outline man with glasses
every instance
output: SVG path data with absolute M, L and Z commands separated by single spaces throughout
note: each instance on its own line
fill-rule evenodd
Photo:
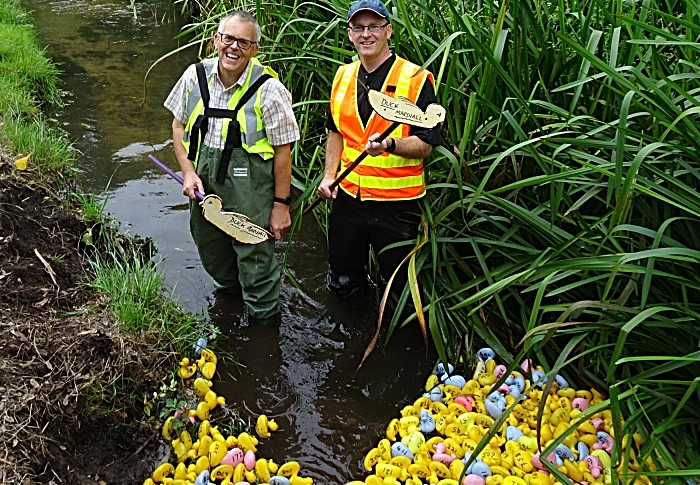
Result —
M 244 214 L 255 224 L 268 228 L 277 241 L 290 226 L 291 144 L 299 138 L 299 130 L 291 106 L 291 94 L 279 81 L 275 72 L 255 59 L 260 39 L 260 26 L 252 15 L 243 11 L 235 11 L 223 18 L 213 39 L 217 57 L 189 66 L 164 103 L 174 116 L 172 127 L 175 154 L 183 175 L 183 194 L 190 198 L 190 228 L 204 268 L 214 278 L 216 288 L 225 292 L 241 294 L 251 316 L 259 320 L 267 320 L 279 312 L 280 271 L 275 260 L 273 240 L 251 245 L 239 243 L 204 219 L 195 194 L 195 189 L 204 194 L 217 194 L 223 201 L 223 210 Z
M 323 178 L 318 190 L 320 198 L 334 198 L 329 223 L 329 267 L 326 281 L 329 289 L 340 296 L 353 296 L 367 281 L 365 270 L 370 245 L 377 256 L 380 273 L 386 282 L 412 247 L 411 243 L 383 251 L 389 244 L 416 239 L 420 211 L 418 200 L 426 194 L 423 161 L 441 141 L 440 128 L 426 129 L 402 125 L 383 141 L 375 141 L 391 123 L 373 112 L 368 99 L 368 90 L 373 89 L 392 96 L 407 98 L 425 111 L 428 105 L 436 102 L 433 77 L 431 73 L 391 53 L 388 45 L 393 31 L 388 11 L 380 0 L 359 0 L 350 7 L 347 16 L 349 38 L 358 52 L 359 61 L 339 67 L 335 77 L 330 100 L 331 113 L 326 123 L 329 133 L 326 148 L 326 164 Z M 365 150 L 370 155 L 349 174 L 331 194 L 330 187 L 339 171 L 347 167 Z M 398 272 L 392 285 L 392 299 L 395 304 L 407 281 L 407 273 L 405 267 Z

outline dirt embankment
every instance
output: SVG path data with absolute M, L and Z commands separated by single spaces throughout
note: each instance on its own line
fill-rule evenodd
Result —
M 31 169 L 20 172 L 13 165 L 14 157 L 0 149 L 0 369 L 0 483 L 25 485 L 34 483 L 57 484 L 140 484 L 153 468 L 153 457 L 158 447 L 155 430 L 147 423 L 138 402 L 168 376 L 173 356 L 149 350 L 150 344 L 122 334 L 111 316 L 101 311 L 100 302 L 85 284 L 87 269 L 84 255 L 95 248 L 86 246 L 81 239 L 90 226 L 56 197 L 56 187 L 51 187 Z M 113 395 L 116 389 L 131 394 L 131 398 Z

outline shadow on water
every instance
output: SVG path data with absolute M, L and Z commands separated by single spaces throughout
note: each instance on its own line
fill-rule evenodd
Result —
M 302 475 L 313 477 L 321 485 L 342 483 L 363 477 L 362 457 L 383 435 L 389 421 L 423 392 L 423 385 L 435 359 L 427 356 L 416 324 L 397 331 L 386 347 L 378 346 L 356 375 L 352 376 L 376 327 L 376 295 L 370 290 L 352 300 L 338 300 L 324 289 L 327 251 L 325 238 L 313 219 L 307 219 L 292 239 L 277 244 L 276 254 L 280 262 L 289 243 L 287 269 L 305 293 L 300 293 L 285 276 L 282 281 L 282 309 L 280 321 L 270 326 L 250 323 L 238 300 L 216 293 L 211 279 L 203 270 L 189 232 L 187 204 L 177 184 L 159 171 L 146 157 L 151 153 L 176 170 L 171 143 L 171 116 L 161 104 L 187 65 L 196 60 L 195 48 L 156 66 L 148 78 L 148 95 L 142 108 L 144 74 L 157 59 L 177 47 L 178 23 L 154 24 L 152 14 L 137 4 L 145 14 L 135 20 L 126 0 L 24 0 L 24 6 L 33 12 L 39 39 L 62 70 L 67 106 L 57 117 L 81 153 L 77 177 L 84 191 L 107 197 L 106 211 L 130 232 L 152 238 L 159 249 L 166 281 L 181 304 L 193 312 L 205 311 L 222 332 L 218 350 L 235 355 L 241 365 L 220 366 L 215 389 L 252 424 L 261 412 L 278 421 L 281 429 L 259 445 L 259 454 L 280 463 L 294 459 L 302 465 Z

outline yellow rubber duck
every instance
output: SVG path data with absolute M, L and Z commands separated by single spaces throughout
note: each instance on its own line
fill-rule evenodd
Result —
M 180 367 L 177 372 L 178 376 L 184 379 L 188 379 L 194 375 L 197 369 L 197 364 L 190 364 L 190 360 L 186 357 L 180 361 Z
M 269 431 L 268 419 L 266 415 L 262 414 L 258 418 L 256 424 L 256 433 L 262 438 L 269 438 L 271 435 Z
M 257 452 L 256 446 L 259 442 L 255 438 L 246 432 L 241 432 L 237 439 L 237 443 L 239 447 L 246 454 L 249 450 L 255 453 Z
M 289 478 L 299 473 L 301 468 L 299 463 L 295 461 L 291 461 L 285 463 L 278 468 L 277 474 L 286 478 Z
M 166 482 L 166 480 L 170 479 L 169 476 L 173 474 L 175 469 L 173 465 L 169 463 L 164 463 L 157 467 L 154 471 L 151 477 L 153 481 L 158 483 L 162 483 Z
M 169 416 L 165 421 L 162 428 L 162 434 L 163 438 L 167 441 L 171 441 L 173 438 L 172 434 L 174 430 L 173 424 L 174 416 Z
M 260 483 L 267 483 L 270 479 L 271 474 L 267 464 L 267 460 L 263 458 L 260 458 L 256 461 L 254 470 L 256 477 Z
M 174 474 L 174 480 L 187 480 L 193 483 L 196 478 L 195 473 L 188 473 L 188 467 L 183 463 L 179 463 L 175 469 Z
M 227 449 L 225 442 L 213 440 L 209 447 L 209 451 L 208 454 L 210 466 L 214 467 L 218 466 L 226 455 Z

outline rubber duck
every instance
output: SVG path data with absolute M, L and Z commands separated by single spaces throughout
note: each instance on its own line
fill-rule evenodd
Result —
M 534 470 L 534 466 L 532 462 L 532 454 L 527 451 L 523 450 L 518 450 L 513 454 L 514 460 L 514 465 L 518 468 L 526 473 L 530 473 Z
M 457 458 L 457 459 L 461 459 L 464 455 L 464 450 L 462 447 L 461 442 L 459 442 L 454 438 L 446 438 L 443 443 L 445 447 L 446 452 L 450 454 L 454 454 Z
M 194 482 L 194 485 L 209 485 L 214 483 L 210 481 L 210 474 L 208 470 L 202 470 L 197 476 Z
M 372 448 L 366 455 L 363 462 L 364 467 L 367 471 L 371 471 L 378 462 L 380 461 L 381 457 L 379 450 L 376 448 Z M 285 466 L 284 464 L 278 472 L 278 474 L 289 476 L 295 473 L 284 473 L 281 471 Z M 393 451 L 393 445 L 392 447 L 392 453 Z
M 375 473 L 379 477 L 384 478 L 389 477 L 396 478 L 400 478 L 402 475 L 402 470 L 400 467 L 386 463 L 377 463 Z
M 599 478 L 603 471 L 603 466 L 602 462 L 599 457 L 593 455 L 589 455 L 583 460 L 587 465 L 589 473 L 595 478 Z
M 434 402 L 441 401 L 444 395 L 442 389 L 438 386 L 436 386 L 426 393 L 422 395 L 432 400 Z
M 448 375 L 452 373 L 455 369 L 453 365 L 448 363 L 446 367 L 444 363 L 438 362 L 437 366 L 436 367 L 435 375 L 439 378 L 440 378 L 444 375 Z
M 584 411 L 590 407 L 590 406 L 588 402 L 585 398 L 580 397 L 576 397 L 572 399 L 572 409 L 576 410 L 580 412 Z
M 228 451 L 220 463 L 222 464 L 229 465 L 235 468 L 239 463 L 243 463 L 244 458 L 244 454 L 242 450 L 238 447 L 234 447 Z
M 301 477 L 297 475 L 293 475 L 295 476 L 290 477 L 290 481 L 291 485 L 312 485 L 314 480 L 310 477 Z
M 185 357 L 179 363 L 180 367 L 177 372 L 178 376 L 184 379 L 188 379 L 194 375 L 197 369 L 197 364 L 190 364 L 189 358 Z
M 209 406 L 207 403 L 202 401 L 203 402 L 198 403 L 197 407 L 194 411 L 195 416 L 202 421 L 208 420 L 210 411 Z
M 444 377 L 442 381 L 444 385 L 449 385 L 454 386 L 461 390 L 467 382 L 463 376 L 455 374 L 448 377 Z
M 396 457 L 406 457 L 413 461 L 414 453 L 409 449 L 407 445 L 401 442 L 394 442 L 391 447 L 391 453 L 392 459 Z
M 432 474 L 441 479 L 447 478 L 451 478 L 451 474 L 447 466 L 440 462 L 432 460 L 428 467 Z
M 408 468 L 412 463 L 412 457 L 400 455 L 393 457 L 389 463 L 391 465 L 397 466 L 403 470 L 407 473 Z M 402 479 L 406 480 L 405 479 L 402 474 Z
M 301 468 L 299 463 L 295 461 L 289 461 L 280 466 L 276 474 L 283 477 L 289 478 L 298 474 Z
M 402 417 L 417 416 L 419 416 L 422 409 L 423 408 L 413 405 L 407 405 L 403 407 L 400 413 Z M 429 400 L 431 399 L 425 398 Z
M 197 453 L 197 458 L 204 456 L 208 456 L 210 446 L 213 440 L 210 435 L 206 435 L 201 438 L 196 441 L 198 442 L 193 443 L 193 449 L 196 449 Z
M 490 466 L 491 471 L 493 475 L 499 475 L 503 477 L 509 476 L 511 475 L 509 469 L 501 465 L 493 465 L 495 466 Z
M 209 380 L 199 377 L 195 379 L 193 386 L 195 394 L 201 398 L 202 398 L 211 390 L 212 382 Z
M 499 418 L 505 409 L 506 407 L 506 402 L 504 396 L 499 392 L 491 392 L 486 398 L 484 402 L 484 406 L 489 416 L 495 419 Z
M 493 474 L 490 466 L 479 458 L 471 463 L 467 469 L 466 474 L 473 474 L 481 477 L 485 481 L 487 477 Z
M 172 464 L 168 463 L 163 463 L 155 469 L 151 477 L 154 482 L 161 483 L 165 482 L 168 480 L 173 480 L 168 477 L 174 473 L 175 468 Z
M 449 467 L 450 463 L 457 458 L 455 454 L 449 454 L 445 453 L 446 449 L 444 442 L 442 442 L 435 445 L 434 449 L 434 453 L 432 459 L 441 463 Z
M 252 450 L 245 451 L 243 463 L 244 464 L 247 471 L 253 471 L 255 467 L 256 463 L 256 459 L 255 454 Z
M 409 448 L 412 453 L 417 453 L 421 446 L 425 441 L 424 435 L 420 431 L 416 431 L 402 439 L 402 442 Z
M 426 409 L 422 409 L 420 412 L 418 427 L 422 433 L 427 434 L 432 432 L 435 430 L 436 426 L 435 420 L 430 412 Z
M 602 449 L 596 449 L 591 451 L 591 455 L 589 456 L 594 456 L 599 458 L 603 466 L 603 469 L 609 468 L 611 465 L 611 459 L 610 455 L 604 450 Z
M 230 465 L 219 465 L 212 470 L 210 476 L 212 480 L 222 481 L 223 480 L 230 479 L 233 475 L 234 471 L 234 467 Z
M 544 371 L 540 370 L 534 370 L 532 373 L 533 384 L 541 389 L 546 385 L 548 379 Z
M 225 442 L 213 440 L 209 447 L 208 458 L 209 456 L 209 463 L 211 467 L 215 467 L 220 464 L 227 453 L 227 448 Z
M 485 481 L 486 485 L 502 485 L 504 478 L 503 476 L 494 474 L 488 477 L 487 477 Z
M 614 446 L 614 440 L 611 435 L 604 431 L 598 431 L 596 434 L 597 438 L 597 442 L 593 444 L 591 448 L 594 450 L 603 450 L 610 454 Z
M 399 418 L 393 418 L 388 425 L 385 433 L 387 438 L 391 441 L 396 441 L 396 437 L 399 432 Z
M 487 362 L 495 358 L 496 357 L 496 353 L 493 349 L 488 347 L 480 348 L 477 352 L 477 356 L 479 360 L 485 364 Z
M 533 437 L 529 437 L 524 435 L 522 435 L 517 441 L 521 449 L 527 451 L 532 454 L 537 453 L 538 447 L 537 439 Z
M 379 456 L 383 462 L 388 463 L 391 458 L 391 442 L 385 438 L 380 440 L 377 444 L 377 450 L 379 450 Z M 403 443 L 406 444 L 408 443 Z
M 179 438 L 173 440 L 171 444 L 175 453 L 177 457 L 178 463 L 182 462 L 186 459 L 190 458 L 195 459 L 197 454 L 196 450 L 192 450 L 192 440 L 189 432 L 185 430 L 180 434 Z
M 570 461 L 569 459 L 564 460 L 565 473 L 568 477 L 576 482 L 580 482 L 584 480 L 584 476 L 582 471 L 578 467 L 575 462 Z
M 173 426 L 174 416 L 169 416 L 165 421 L 162 428 L 161 433 L 163 437 L 166 441 L 171 441 L 173 438 L 174 427 Z
M 462 485 L 485 485 L 485 479 L 478 475 L 472 474 L 466 474 L 462 482 Z
M 246 432 L 241 432 L 238 437 L 237 440 L 238 447 L 245 453 L 249 452 L 247 451 L 257 452 L 256 446 L 258 443 L 257 439 L 252 436 Z
M 425 387 L 424 388 L 426 392 L 436 386 L 440 383 L 440 381 L 439 377 L 435 374 L 431 374 L 426 381 Z
M 200 475 L 202 471 L 207 471 L 207 478 L 208 476 L 208 472 L 210 468 L 210 465 L 208 456 L 202 456 L 197 459 L 194 469 L 195 474 Z
M 462 406 L 467 412 L 471 412 L 473 408 L 474 402 L 474 398 L 470 396 L 457 396 L 454 400 L 453 402 L 458 404 Z
M 210 410 L 212 410 L 218 405 L 226 405 L 225 398 L 221 396 L 217 396 L 215 392 L 211 390 L 208 390 L 203 397 L 204 402 L 206 402 Z
M 517 442 L 518 441 L 520 437 L 524 436 L 523 432 L 515 426 L 511 425 L 510 425 L 505 428 L 505 437 L 507 441 L 513 441 Z
M 256 422 L 256 433 L 262 438 L 269 438 L 271 435 L 270 430 L 274 431 L 278 429 L 278 427 L 274 420 L 268 420 L 267 415 L 261 414 L 258 418 Z
M 548 475 L 545 473 L 540 471 L 536 471 L 532 473 L 525 476 L 525 481 L 530 485 L 552 485 Z
M 465 464 L 462 459 L 456 459 L 451 462 L 448 468 L 453 478 L 457 478 L 461 476 L 463 471 L 465 467 Z
M 527 483 L 522 477 L 512 476 L 508 476 L 510 477 L 505 477 L 503 481 L 503 485 L 527 485 Z
M 452 401 L 456 397 L 462 396 L 463 394 L 462 388 L 455 385 L 449 384 L 443 384 L 441 385 L 443 392 L 444 396 L 443 401 L 448 401 L 446 402 Z
M 259 483 L 267 483 L 271 476 L 270 469 L 269 471 L 267 459 L 263 458 L 259 458 L 255 463 L 254 470 L 256 478 Z
M 271 477 L 269 481 L 268 480 L 268 485 L 290 485 L 290 483 L 289 478 L 277 475 L 272 477 Z M 348 484 L 349 485 L 357 483 L 358 485 L 362 485 L 363 482 L 357 482 L 353 481 Z
M 559 388 L 560 389 L 565 388 L 569 388 L 570 386 L 568 382 L 564 377 L 559 374 L 556 374 L 555 377 L 556 382 Z

